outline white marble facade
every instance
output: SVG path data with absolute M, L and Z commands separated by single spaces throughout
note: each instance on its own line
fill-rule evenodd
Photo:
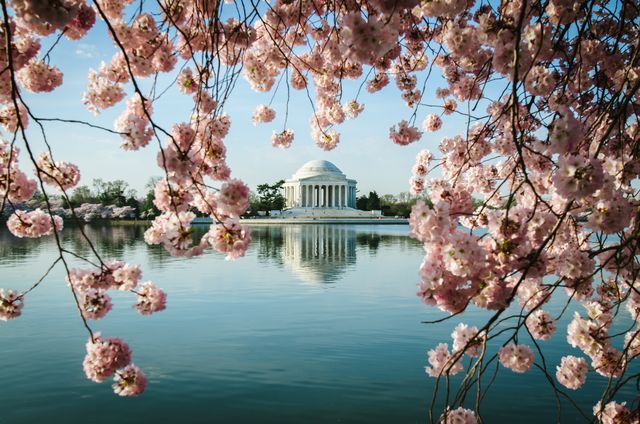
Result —
M 291 178 L 286 180 L 283 186 L 283 194 L 285 198 L 285 208 L 322 209 L 351 209 L 356 207 L 356 181 L 348 178 L 331 162 L 323 160 L 313 160 L 303 165 Z

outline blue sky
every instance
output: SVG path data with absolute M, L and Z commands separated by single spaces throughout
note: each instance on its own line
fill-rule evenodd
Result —
M 372 96 L 362 89 L 360 101 L 365 104 L 365 110 L 356 120 L 348 121 L 336 129 L 341 132 L 341 142 L 332 152 L 326 152 L 317 147 L 311 139 L 308 122 L 312 110 L 304 92 L 292 90 L 287 127 L 295 131 L 295 140 L 289 150 L 273 148 L 270 141 L 272 130 L 282 130 L 287 89 L 283 86 L 275 96 L 273 106 L 279 114 L 274 122 L 255 126 L 251 123 L 251 116 L 256 105 L 269 102 L 273 93 L 255 93 L 241 77 L 225 109 L 232 119 L 231 131 L 226 139 L 228 161 L 233 177 L 242 179 L 253 189 L 259 184 L 290 177 L 302 164 L 313 159 L 324 159 L 333 162 L 349 177 L 357 180 L 360 194 L 375 190 L 380 194 L 395 194 L 408 190 L 412 167 L 417 153 L 426 147 L 435 153 L 441 137 L 465 131 L 465 121 L 445 116 L 443 128 L 437 133 L 425 134 L 421 140 L 408 146 L 397 146 L 388 139 L 389 128 L 402 119 L 408 119 L 412 112 L 402 101 L 393 81 L 386 89 Z M 163 174 L 156 164 L 157 145 L 155 141 L 140 151 L 132 152 L 121 150 L 119 136 L 79 125 L 55 123 L 45 123 L 48 138 L 53 148 L 56 160 L 64 160 L 79 164 L 82 173 L 81 184 L 90 185 L 93 178 L 123 179 L 141 194 L 150 177 Z M 88 70 L 92 67 L 97 69 L 101 60 L 108 62 L 115 51 L 104 24 L 99 20 L 87 36 L 77 43 L 62 39 L 51 55 L 51 62 L 64 72 L 64 84 L 51 94 L 25 94 L 26 100 L 37 116 L 79 119 L 111 128 L 115 119 L 124 108 L 124 101 L 96 117 L 83 106 L 81 98 L 86 88 Z M 169 129 L 173 123 L 187 121 L 192 107 L 190 98 L 173 89 L 154 105 L 154 117 L 164 128 Z M 434 74 L 423 103 L 442 104 L 432 95 L 443 81 Z M 43 148 L 38 129 L 31 124 L 28 135 L 39 153 Z M 359 85 L 351 83 L 345 85 L 344 101 L 352 99 Z M 423 107 L 418 112 L 418 124 L 430 113 L 440 111 Z M 172 79 L 164 75 L 160 80 L 166 84 Z M 49 40 L 43 40 L 43 51 L 47 50 Z M 28 169 L 24 156 L 22 169 Z

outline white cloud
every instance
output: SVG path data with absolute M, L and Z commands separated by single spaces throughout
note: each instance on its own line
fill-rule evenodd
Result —
M 76 55 L 86 58 L 93 58 L 97 56 L 98 51 L 95 45 L 84 43 L 79 43 L 75 51 Z

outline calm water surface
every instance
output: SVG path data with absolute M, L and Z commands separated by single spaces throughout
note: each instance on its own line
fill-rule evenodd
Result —
M 143 280 L 152 280 L 168 292 L 168 309 L 150 317 L 139 316 L 132 308 L 134 296 L 113 292 L 114 308 L 103 320 L 92 322 L 92 327 L 107 336 L 123 337 L 133 350 L 134 362 L 145 371 L 150 383 L 143 397 L 122 399 L 111 392 L 110 383 L 96 384 L 87 380 L 81 368 L 87 335 L 75 311 L 62 268 L 57 268 L 26 300 L 22 318 L 6 323 L 0 322 L 0 423 L 338 423 L 426 423 L 435 380 L 425 376 L 426 352 L 441 342 L 450 342 L 450 333 L 460 319 L 427 326 L 420 321 L 441 318 L 443 313 L 423 305 L 415 295 L 418 269 L 422 255 L 421 245 L 406 236 L 408 226 L 310 225 L 302 226 L 254 226 L 252 246 L 244 259 L 232 263 L 211 252 L 191 260 L 171 258 L 163 249 L 144 244 L 142 227 L 85 227 L 105 258 L 120 259 L 143 266 Z M 501 369 L 498 381 L 492 386 L 482 412 L 487 423 L 543 423 L 556 421 L 555 398 L 543 374 L 537 370 L 521 376 Z M 57 254 L 53 240 L 16 240 L 0 229 L 0 287 L 26 289 L 41 275 Z M 580 354 L 567 346 L 564 334 L 568 320 L 561 320 L 557 337 L 544 345 L 547 363 L 553 373 L 562 353 Z M 590 373 L 586 387 L 575 395 L 583 409 L 589 411 L 606 380 Z M 76 228 L 64 229 L 64 246 L 89 255 Z M 583 422 L 578 413 L 564 406 L 562 422 Z M 471 310 L 464 322 L 479 325 L 488 314 Z M 632 400 L 636 394 L 627 390 L 619 400 Z

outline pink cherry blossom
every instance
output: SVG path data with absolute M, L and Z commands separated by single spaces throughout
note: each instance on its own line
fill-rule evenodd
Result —
M 588 160 L 582 156 L 576 155 L 570 156 L 561 156 L 558 161 L 558 170 L 555 175 L 553 182 L 559 194 L 568 199 L 572 199 L 576 197 L 581 197 L 589 195 L 602 186 L 603 180 L 603 173 L 601 163 L 593 159 Z
M 97 115 L 101 110 L 111 107 L 122 100 L 125 96 L 124 90 L 121 84 L 117 81 L 113 81 L 108 77 L 106 66 L 103 62 L 99 73 L 92 69 L 89 71 L 87 91 L 83 95 L 83 102 L 91 112 Z
M 612 400 L 603 407 L 599 401 L 594 407 L 593 412 L 594 416 L 600 420 L 604 424 L 633 424 L 637 423 L 637 414 L 632 413 L 626 406 L 626 402 L 618 403 Z
M 243 215 L 249 206 L 249 187 L 241 181 L 233 179 L 228 181 L 223 184 L 215 199 L 218 210 L 222 212 L 222 214 L 230 216 L 239 216 Z
M 122 369 L 116 372 L 114 378 L 114 384 L 112 385 L 114 392 L 120 396 L 137 396 L 144 392 L 147 384 L 147 380 L 145 374 L 138 367 L 131 363 Z
M 498 354 L 500 362 L 503 366 L 517 373 L 523 373 L 529 370 L 534 361 L 534 354 L 532 349 L 526 345 L 517 345 L 512 342 L 510 342 L 500 349 Z
M 571 355 L 562 357 L 560 365 L 556 367 L 557 371 L 555 376 L 562 385 L 572 390 L 576 390 L 583 386 L 585 382 L 589 368 L 585 359 L 576 357 Z
M 251 237 L 251 231 L 249 227 L 241 225 L 237 219 L 229 218 L 211 228 L 209 238 L 209 242 L 214 249 L 221 253 L 227 253 L 226 260 L 234 260 L 242 256 L 246 253 Z
M 141 277 L 141 269 L 137 266 L 124 263 L 120 261 L 112 261 L 107 263 L 107 267 L 112 276 L 113 282 L 110 287 L 116 289 L 123 291 L 133 290 L 136 286 Z
M 62 230 L 63 226 L 62 218 L 56 216 L 52 216 L 40 209 L 29 212 L 17 210 L 11 215 L 7 221 L 7 227 L 14 236 L 19 237 L 36 238 L 53 234 L 54 231 L 58 232 Z
M 364 109 L 364 105 L 360 103 L 355 100 L 350 100 L 352 101 L 347 102 L 343 107 L 345 115 L 350 119 L 354 119 L 358 117 L 358 116 Z
M 53 162 L 48 153 L 42 153 L 37 160 L 37 164 L 41 172 L 40 177 L 44 182 L 56 188 L 60 188 L 67 190 L 76 186 L 80 179 L 80 172 L 77 166 L 68 162 Z
M 474 357 L 480 354 L 481 343 L 481 338 L 477 336 L 478 334 L 478 328 L 474 326 L 470 327 L 465 324 L 461 323 L 457 325 L 452 334 L 453 344 L 452 349 L 456 352 L 464 350 L 467 355 Z
M 112 307 L 111 299 L 104 289 L 89 288 L 79 293 L 79 302 L 82 311 L 82 315 L 86 318 L 95 320 L 103 318 L 111 309 Z
M 424 242 L 434 241 L 441 237 L 448 237 L 453 231 L 453 223 L 450 218 L 448 205 L 444 204 L 439 204 L 432 207 L 419 200 L 412 208 L 412 210 L 409 221 L 410 229 L 410 235 Z
M 591 366 L 597 373 L 604 377 L 610 378 L 613 377 L 617 378 L 621 376 L 626 366 L 626 362 L 627 362 L 623 353 L 612 346 L 606 344 L 592 356 L 592 361 Z
M 482 269 L 484 262 L 485 253 L 479 244 L 476 237 L 462 232 L 454 232 L 450 237 L 448 243 L 444 246 L 443 251 L 444 266 L 452 274 L 461 277 L 472 277 Z
M 403 119 L 398 125 L 398 129 L 396 130 L 395 126 L 390 129 L 389 136 L 392 141 L 397 144 L 402 145 L 407 145 L 420 139 L 422 134 L 416 127 L 410 126 L 408 122 Z
M 540 340 L 549 340 L 555 332 L 556 328 L 556 323 L 549 313 L 540 309 L 538 309 L 528 316 L 526 320 L 526 324 L 527 328 L 535 339 Z
M 428 359 L 430 366 L 424 368 L 428 375 L 432 377 L 438 377 L 444 374 L 454 375 L 463 370 L 463 367 L 459 360 L 461 358 L 453 359 L 456 357 L 450 353 L 448 349 L 448 344 L 440 343 L 436 348 L 428 352 Z
M 632 358 L 640 356 L 640 331 L 636 328 L 635 328 L 625 334 L 625 345 L 628 351 L 628 355 Z
M 84 37 L 88 31 L 92 28 L 96 20 L 96 13 L 93 8 L 83 3 L 82 2 L 76 15 L 67 25 L 64 29 L 64 36 L 71 40 L 78 40 Z
M 442 124 L 442 120 L 438 115 L 434 114 L 431 114 L 427 116 L 422 124 L 424 130 L 428 132 L 433 132 L 437 131 L 441 128 Z
M 138 297 L 137 298 L 137 302 L 134 306 L 135 309 L 143 315 L 147 315 L 164 310 L 166 307 L 166 294 L 163 290 L 159 288 L 153 283 L 151 281 L 140 284 L 137 290 Z
M 29 179 L 26 174 L 15 167 L 12 167 L 11 171 L 7 173 L 0 173 L 0 195 L 4 196 L 6 194 L 8 195 L 8 199 L 13 202 L 26 202 L 32 198 L 37 188 L 37 184 L 35 180 Z
M 9 289 L 0 289 L 0 320 L 5 321 L 11 320 L 16 318 L 20 316 L 24 305 L 24 301 L 23 298 L 17 291 Z
M 276 118 L 276 113 L 273 109 L 268 106 L 264 105 L 258 105 L 253 115 L 252 120 L 255 126 L 260 123 L 266 123 L 271 122 Z
M 475 413 L 471 410 L 461 407 L 451 410 L 453 409 L 448 408 L 439 419 L 438 423 L 445 424 L 477 424 L 477 419 Z
M 32 60 L 23 68 L 18 73 L 18 79 L 23 86 L 29 91 L 34 92 L 50 92 L 62 84 L 63 75 L 60 70 L 55 67 L 49 66 L 42 61 Z
M 117 369 L 127 366 L 131 360 L 131 353 L 127 344 L 119 338 L 113 338 L 103 339 L 99 332 L 93 335 L 93 341 L 90 337 L 86 345 L 87 353 L 83 362 L 83 366 L 85 373 L 90 380 L 100 383 L 115 373 Z
M 0 109 L 0 123 L 6 132 L 11 133 L 15 133 L 18 129 L 18 118 L 23 128 L 26 128 L 28 125 L 28 114 L 26 108 L 22 104 L 18 104 L 18 112 L 17 114 L 14 105 L 7 105 Z
M 276 147 L 285 148 L 289 148 L 294 138 L 294 133 L 291 129 L 286 129 L 279 133 L 273 130 L 271 141 L 273 146 Z
M 116 130 L 120 132 L 123 140 L 121 147 L 126 150 L 136 150 L 147 145 L 151 139 L 153 131 L 149 126 L 149 119 L 147 115 L 152 112 L 147 101 L 141 100 L 139 96 L 134 96 L 127 101 L 127 107 L 117 119 L 114 126 Z
M 606 328 L 594 321 L 582 319 L 579 313 L 575 311 L 573 320 L 570 323 L 567 330 L 567 340 L 571 346 L 579 348 L 586 354 L 593 358 L 601 351 L 602 347 L 606 345 L 607 333 Z

